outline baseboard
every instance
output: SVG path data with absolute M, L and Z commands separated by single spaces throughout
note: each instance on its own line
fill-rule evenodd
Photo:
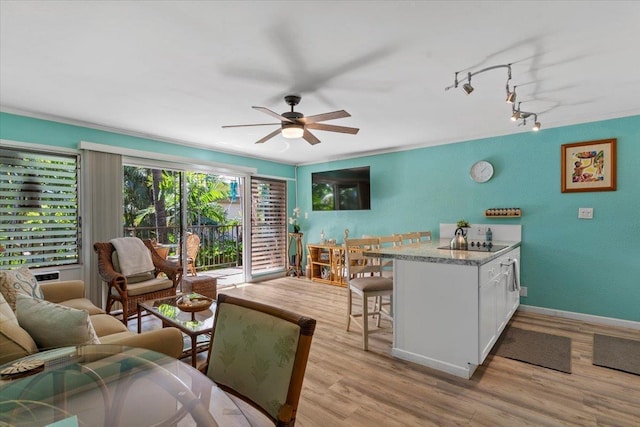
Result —
M 640 322 L 626 320 L 606 317 L 573 312 L 525 305 L 520 304 L 518 310 L 525 312 L 529 312 L 552 316 L 577 320 L 598 324 L 634 329 L 640 330 Z

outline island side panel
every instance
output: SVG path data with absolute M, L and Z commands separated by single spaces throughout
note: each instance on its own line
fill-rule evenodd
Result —
M 415 261 L 396 259 L 394 266 L 394 339 L 392 352 L 394 356 L 451 373 L 458 376 L 469 378 L 477 366 L 478 360 L 478 268 L 473 266 Z

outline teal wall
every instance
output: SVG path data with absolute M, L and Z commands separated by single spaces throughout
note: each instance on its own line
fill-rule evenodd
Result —
M 523 228 L 521 284 L 528 287 L 528 296 L 521 301 L 528 305 L 635 321 L 640 321 L 640 141 L 640 116 L 624 118 L 479 140 L 307 166 L 298 167 L 298 205 L 310 218 L 301 222 L 306 241 L 317 242 L 323 229 L 327 237 L 342 241 L 344 228 L 349 228 L 351 236 L 431 229 L 437 236 L 439 224 L 464 218 L 473 223 L 486 222 L 521 224 Z M 0 113 L 0 138 L 4 139 L 74 148 L 81 140 L 210 161 L 257 168 L 259 175 L 293 178 L 296 172 L 294 167 L 282 164 L 65 124 L 4 113 Z M 618 190 L 614 192 L 560 193 L 560 147 L 563 143 L 618 138 Z M 371 165 L 372 189 L 372 205 L 370 211 L 315 212 L 311 211 L 310 172 L 364 165 Z M 478 184 L 470 180 L 468 172 L 471 165 L 479 159 L 491 160 L 497 172 L 488 183 Z M 523 208 L 523 218 L 488 220 L 482 216 L 485 208 L 517 206 Z M 578 207 L 594 207 L 594 220 L 578 220 Z M 290 181 L 289 203 L 296 207 L 294 182 Z
M 309 212 L 309 219 L 302 227 L 307 242 L 319 242 L 322 229 L 327 237 L 342 241 L 344 228 L 349 228 L 351 236 L 425 230 L 432 230 L 437 236 L 440 222 L 452 223 L 463 217 L 472 223 L 490 223 L 521 224 L 523 229 L 521 284 L 528 287 L 528 297 L 521 299 L 522 304 L 635 321 L 640 320 L 640 116 L 630 117 L 506 136 L 300 167 L 298 171 L 298 204 L 303 212 Z M 560 156 L 561 144 L 617 138 L 617 192 L 560 193 Z M 372 198 L 370 211 L 311 212 L 311 172 L 367 165 L 371 166 Z M 469 167 L 480 158 L 492 162 L 496 172 L 489 182 L 480 185 L 469 178 Z M 515 219 L 485 219 L 484 210 L 492 207 L 522 207 L 524 217 Z M 586 220 L 577 218 L 578 207 L 594 207 L 594 219 Z
M 195 163 L 200 160 L 238 166 L 255 168 L 258 174 L 263 176 L 280 177 L 288 180 L 288 201 L 290 206 L 295 205 L 295 168 L 289 165 L 245 157 L 209 150 L 183 146 L 155 140 L 88 128 L 51 121 L 31 118 L 14 114 L 0 113 L 0 139 L 77 149 L 80 141 L 84 141 L 101 144 L 177 156 L 184 158 L 193 158 Z

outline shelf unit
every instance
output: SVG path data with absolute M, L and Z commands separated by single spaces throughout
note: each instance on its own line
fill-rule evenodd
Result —
M 522 216 L 522 208 L 491 208 L 484 211 L 484 216 L 488 218 L 518 218 Z
M 310 279 L 313 281 L 338 286 L 346 287 L 347 285 L 345 278 L 344 265 L 344 251 L 341 245 L 315 244 L 307 244 L 307 250 L 310 267 Z

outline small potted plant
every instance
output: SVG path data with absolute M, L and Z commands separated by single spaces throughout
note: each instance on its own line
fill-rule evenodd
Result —
M 469 228 L 470 226 L 469 222 L 464 219 L 462 219 L 457 222 L 457 227 L 462 228 Z

